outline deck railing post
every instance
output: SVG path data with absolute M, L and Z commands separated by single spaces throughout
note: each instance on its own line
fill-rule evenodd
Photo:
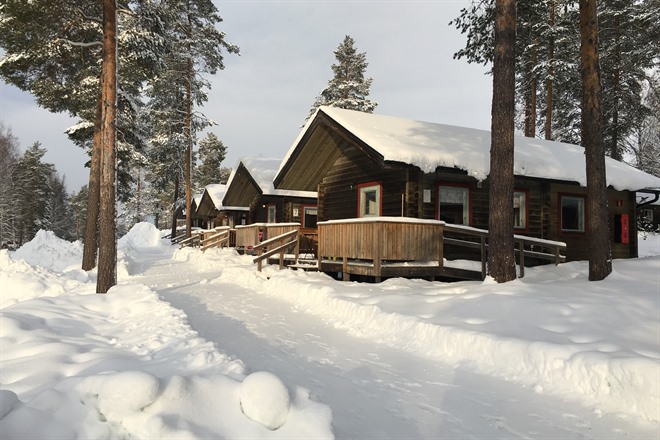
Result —
M 483 235 L 481 235 L 480 238 L 481 263 L 481 271 L 482 279 L 485 279 L 486 275 L 486 263 L 487 259 L 486 242 L 486 237 Z
M 440 238 L 438 248 L 438 264 L 441 269 L 444 267 L 444 229 L 442 225 L 439 225 L 440 233 Z
M 518 277 L 522 278 L 524 277 L 525 265 L 524 247 L 524 243 L 521 239 L 519 246 L 519 254 L 520 254 L 519 258 L 520 272 L 520 276 Z

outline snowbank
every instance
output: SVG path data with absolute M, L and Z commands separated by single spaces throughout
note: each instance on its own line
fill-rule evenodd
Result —
M 264 426 L 261 420 L 248 417 L 241 409 L 240 391 L 247 374 L 243 362 L 228 357 L 190 328 L 184 313 L 161 300 L 156 293 L 141 284 L 120 284 L 104 295 L 94 294 L 94 282 L 78 280 L 69 273 L 60 273 L 13 259 L 6 250 L 0 253 L 0 285 L 2 313 L 0 317 L 0 360 L 2 369 L 0 397 L 0 431 L 3 439 L 93 438 L 98 439 L 136 438 L 251 438 L 256 439 L 333 438 L 330 409 L 311 400 L 308 390 L 293 386 L 287 413 L 278 415 L 277 425 Z M 131 230 L 124 243 L 130 249 L 156 246 L 161 239 L 153 240 L 152 228 L 142 225 Z M 42 252 L 51 252 L 52 239 L 48 238 L 42 251 L 33 242 L 22 251 L 36 262 Z M 269 397 L 274 388 L 267 383 L 252 383 L 251 395 Z M 259 414 L 269 415 L 267 408 Z
M 120 238 L 117 243 L 117 248 L 125 250 L 130 249 L 138 249 L 158 246 L 165 243 L 161 239 L 161 233 L 153 224 L 146 222 L 141 222 L 134 225 L 127 234 Z
M 525 278 L 501 286 L 491 281 L 445 284 L 414 280 L 392 279 L 378 285 L 336 282 L 323 274 L 276 270 L 272 265 L 261 275 L 251 266 L 240 268 L 241 260 L 227 256 L 220 276 L 211 282 L 221 284 L 234 284 L 290 302 L 296 309 L 318 316 L 331 325 L 345 329 L 354 335 L 441 362 L 467 367 L 479 373 L 496 376 L 525 385 L 540 393 L 547 392 L 573 399 L 578 398 L 600 411 L 624 413 L 652 421 L 660 420 L 659 336 L 660 332 L 658 280 L 647 275 L 660 267 L 660 258 L 615 261 L 615 272 L 602 283 L 587 282 L 587 265 L 583 262 L 529 269 Z
M 60 239 L 51 231 L 39 230 L 33 239 L 12 253 L 12 258 L 25 260 L 28 264 L 45 268 L 57 272 L 63 272 L 73 268 L 80 267 L 82 259 L 82 243 L 78 241 L 72 242 Z

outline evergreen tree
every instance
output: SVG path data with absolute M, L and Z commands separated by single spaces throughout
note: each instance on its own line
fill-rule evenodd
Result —
M 204 74 L 214 74 L 219 70 L 224 69 L 223 52 L 238 53 L 239 49 L 225 40 L 225 35 L 216 28 L 222 20 L 217 9 L 210 0 L 164 0 L 163 5 L 167 6 L 168 15 L 164 24 L 168 51 L 163 59 L 164 68 L 160 75 L 151 82 L 148 93 L 152 118 L 159 119 L 152 132 L 152 154 L 154 148 L 162 148 L 164 151 L 154 153 L 167 163 L 150 175 L 162 182 L 164 172 L 175 185 L 175 206 L 179 183 L 184 182 L 186 212 L 190 212 L 192 199 L 192 180 L 193 152 L 198 132 L 212 123 L 196 109 L 208 100 L 207 91 L 210 87 L 210 83 L 204 79 Z M 191 226 L 191 217 L 187 216 L 186 235 L 190 236 Z M 183 181 L 179 172 L 183 171 Z M 163 188 L 156 184 L 154 188 Z
M 565 0 L 546 0 L 537 2 L 518 2 L 518 40 L 516 45 L 518 106 L 517 119 L 527 135 L 535 135 L 537 131 L 528 125 L 533 124 L 549 139 L 577 144 L 581 143 L 581 94 L 579 56 L 580 52 L 579 11 L 576 2 Z M 640 92 L 648 81 L 644 73 L 657 67 L 660 62 L 657 36 L 660 32 L 660 12 L 658 0 L 644 0 L 637 2 L 610 0 L 598 3 L 603 25 L 600 30 L 603 99 L 604 131 L 607 153 L 620 160 L 623 156 L 630 137 L 648 113 L 642 104 Z M 466 58 L 468 62 L 488 64 L 492 61 L 491 49 L 493 33 L 494 0 L 481 0 L 462 10 L 460 16 L 450 22 L 467 36 L 466 46 L 454 54 L 455 58 Z
M 49 185 L 51 190 L 51 194 L 48 206 L 48 217 L 50 225 L 50 230 L 58 237 L 64 240 L 71 241 L 75 239 L 73 229 L 72 213 L 69 202 L 69 197 L 66 191 L 65 179 L 59 176 L 58 172 L 53 172 L 49 177 Z
M 227 149 L 214 133 L 208 133 L 206 137 L 199 141 L 199 155 L 200 163 L 196 168 L 196 185 L 197 191 L 202 191 L 207 184 L 218 183 L 221 181 L 221 165 L 226 156 Z
M 612 271 L 612 258 L 610 249 L 606 184 L 606 177 L 601 102 L 602 92 L 601 88 L 600 75 L 597 9 L 596 4 L 598 0 L 580 0 L 581 69 L 582 83 L 582 143 L 585 149 L 587 188 L 587 205 L 586 213 L 590 231 L 587 237 L 589 260 L 589 281 L 598 281 L 607 277 Z
M 334 76 L 316 99 L 307 118 L 314 114 L 317 108 L 324 105 L 370 113 L 375 109 L 377 103 L 368 99 L 372 78 L 365 78 L 365 72 L 368 66 L 366 59 L 366 53 L 358 53 L 354 46 L 355 42 L 353 38 L 347 35 L 334 52 L 337 63 L 331 66 Z
M 49 180 L 54 172 L 54 165 L 41 161 L 46 151 L 37 142 L 25 151 L 18 161 L 11 174 L 13 185 L 12 201 L 15 216 L 14 225 L 16 240 L 18 246 L 32 239 L 40 229 L 51 230 L 51 224 L 49 216 L 49 208 L 52 191 Z
M 516 0 L 497 0 L 495 14 L 495 30 L 493 68 L 493 87 L 489 187 L 489 240 L 488 273 L 499 283 L 510 281 L 516 278 L 512 201 L 514 185 L 514 126 L 515 104 L 515 52 L 516 30 Z
M 14 168 L 16 167 L 19 158 L 18 141 L 16 137 L 12 135 L 11 130 L 7 128 L 0 122 L 0 186 L 3 190 L 0 193 L 0 242 L 4 245 L 10 242 L 14 243 L 16 240 L 15 228 L 17 224 L 15 220 L 15 208 L 13 204 L 14 183 L 12 177 Z
M 88 189 L 87 185 L 85 185 L 76 193 L 69 196 L 69 205 L 71 214 L 71 218 L 72 240 L 83 240 L 85 227 L 87 209 Z

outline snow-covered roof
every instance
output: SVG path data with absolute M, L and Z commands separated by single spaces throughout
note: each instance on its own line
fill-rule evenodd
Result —
M 242 164 L 257 184 L 264 195 L 270 195 L 313 198 L 317 198 L 317 192 L 280 189 L 274 189 L 273 180 L 279 169 L 281 163 L 281 159 L 257 157 L 243 157 L 238 161 L 229 178 L 227 186 L 230 186 L 241 164 Z
M 215 206 L 215 208 L 219 210 L 223 207 L 222 202 L 228 186 L 225 184 L 210 184 L 205 187 L 205 191 L 209 194 L 210 197 Z
M 374 114 L 323 106 L 308 122 L 290 149 L 281 165 L 282 170 L 319 112 L 323 112 L 389 161 L 394 161 L 415 165 L 425 172 L 433 172 L 438 167 L 455 167 L 463 170 L 478 180 L 485 180 L 489 173 L 491 137 L 489 131 L 406 119 L 398 117 Z M 515 135 L 514 175 L 576 182 L 586 187 L 586 174 L 584 148 L 575 145 Z M 660 186 L 660 179 L 621 162 L 606 157 L 607 184 L 618 190 L 637 190 L 645 188 L 656 188 Z

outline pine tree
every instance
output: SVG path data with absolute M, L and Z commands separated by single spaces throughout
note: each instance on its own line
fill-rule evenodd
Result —
M 598 281 L 607 277 L 612 271 L 612 258 L 610 249 L 606 184 L 606 177 L 601 102 L 602 91 L 600 81 L 598 27 L 596 0 L 580 0 L 581 67 L 582 77 L 582 143 L 585 149 L 587 188 L 587 220 L 590 230 L 587 236 L 589 259 L 589 281 Z
M 516 0 L 497 0 L 495 15 L 495 37 L 494 42 L 492 120 L 489 181 L 489 239 L 488 272 L 498 283 L 510 281 L 516 278 L 512 202 L 514 182 L 513 166 L 514 160 L 515 74 L 516 8 Z
M 197 191 L 203 190 L 206 185 L 214 183 L 219 183 L 221 179 L 221 165 L 226 156 L 227 149 L 214 133 L 208 133 L 206 137 L 199 141 L 199 157 L 200 163 L 196 168 L 196 175 L 195 184 Z
M 50 230 L 59 238 L 69 241 L 74 240 L 72 214 L 69 202 L 69 197 L 66 191 L 65 179 L 59 176 L 58 172 L 53 172 L 49 177 L 49 186 L 51 190 L 51 194 L 48 206 L 48 217 L 50 225 Z
M 324 105 L 370 113 L 375 109 L 377 103 L 368 99 L 372 78 L 365 78 L 365 72 L 368 66 L 366 59 L 366 53 L 358 53 L 354 46 L 355 42 L 353 38 L 347 35 L 334 52 L 337 63 L 331 66 L 334 76 L 316 99 L 307 118 L 314 114 L 317 108 Z
M 13 204 L 14 184 L 12 177 L 13 171 L 17 164 L 19 159 L 18 141 L 9 128 L 6 128 L 0 121 L 0 188 L 4 188 L 0 193 L 0 243 L 6 246 L 9 242 L 14 243 L 16 240 L 15 228 L 17 224 L 15 220 L 15 208 Z
M 83 240 L 86 220 L 88 193 L 88 188 L 85 184 L 78 192 L 69 196 L 69 202 L 71 217 L 72 239 L 75 240 Z
M 14 224 L 17 245 L 19 246 L 33 238 L 40 229 L 51 229 L 49 214 L 49 207 L 52 191 L 49 180 L 54 172 L 54 165 L 41 161 L 46 152 L 37 141 L 25 151 L 18 161 L 11 174 L 13 184 L 12 203 L 15 215 Z
M 168 164 L 151 174 L 157 179 L 162 179 L 163 171 L 170 174 L 168 179 L 175 182 L 177 188 L 179 183 L 184 182 L 186 212 L 190 212 L 192 199 L 192 182 L 193 152 L 198 132 L 212 123 L 207 118 L 195 110 L 208 100 L 207 91 L 211 85 L 204 78 L 204 74 L 214 74 L 219 70 L 224 69 L 223 52 L 239 53 L 238 47 L 227 42 L 224 34 L 217 29 L 217 25 L 222 21 L 217 9 L 210 0 L 166 0 L 162 3 L 167 7 L 168 15 L 164 24 L 168 51 L 163 60 L 164 68 L 160 75 L 152 81 L 148 92 L 152 118 L 158 118 L 158 123 L 152 130 L 152 150 L 159 145 L 164 149 L 163 154 L 157 153 Z M 187 216 L 186 233 L 189 237 L 191 230 L 191 216 Z M 183 181 L 179 172 L 183 171 Z M 175 194 L 174 206 L 178 194 Z

